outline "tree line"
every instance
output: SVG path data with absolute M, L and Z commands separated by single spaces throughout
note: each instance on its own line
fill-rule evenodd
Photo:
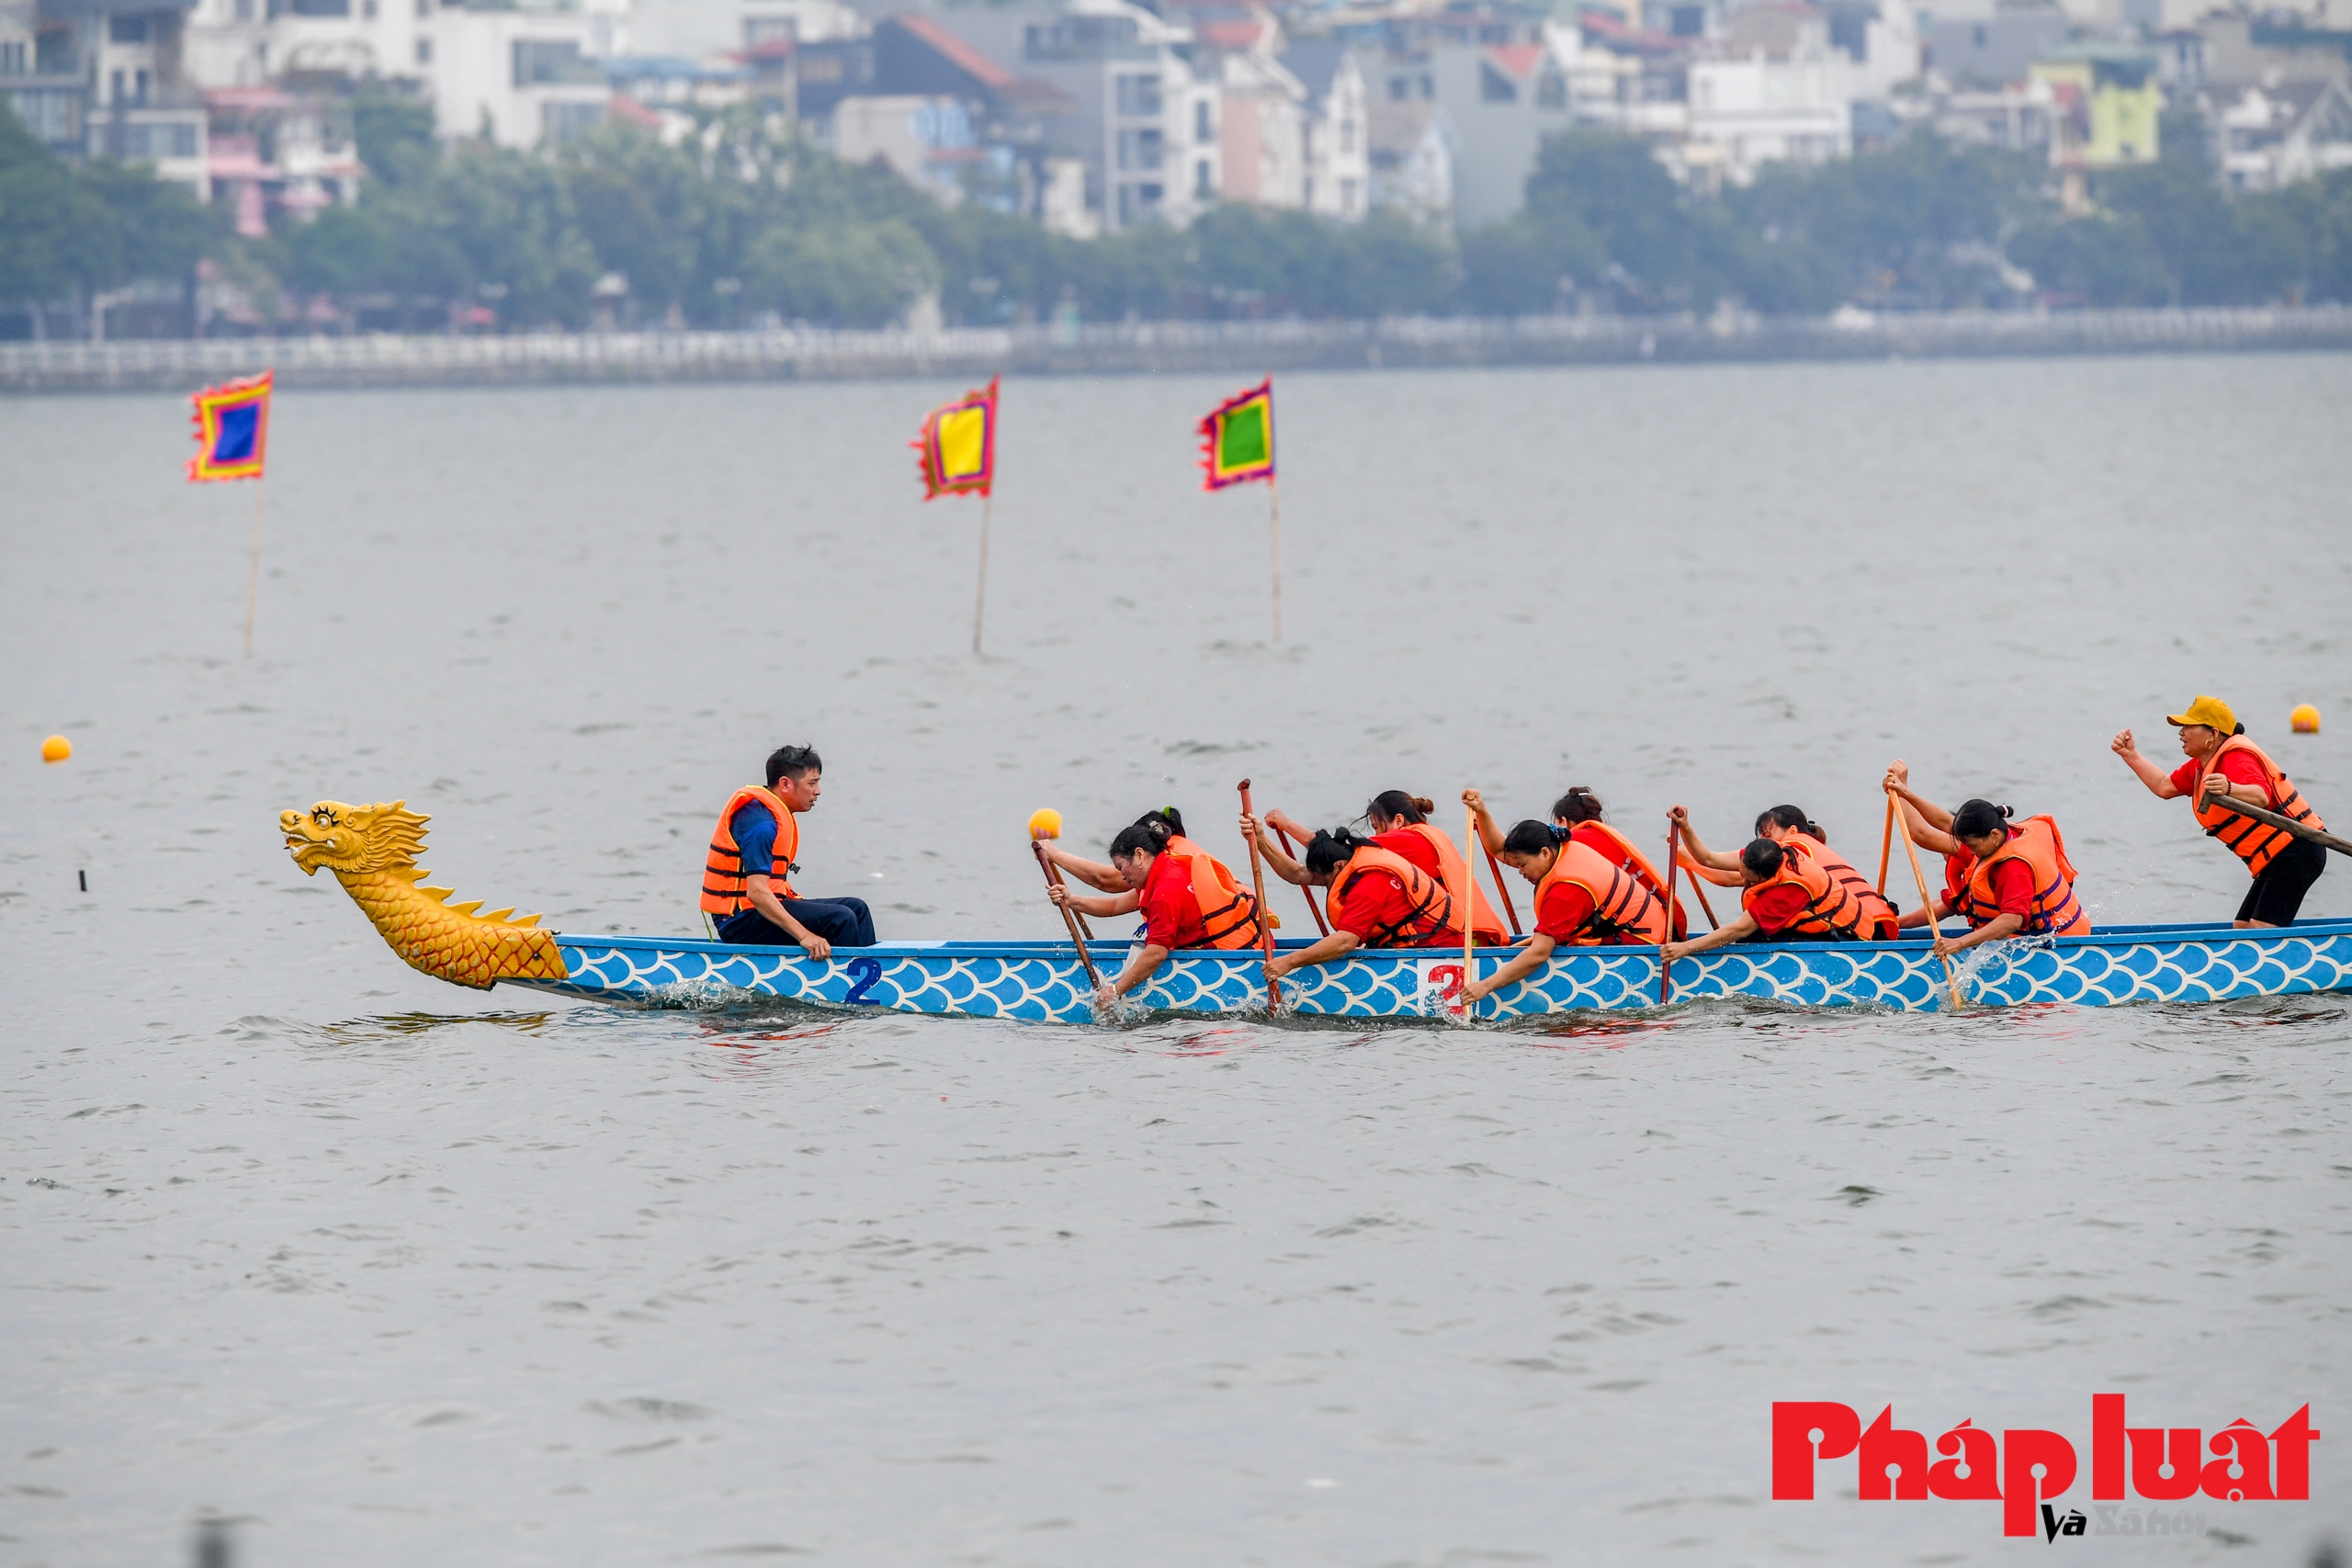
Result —
M 360 199 L 252 242 L 230 233 L 225 198 L 211 213 L 141 169 L 95 162 L 68 167 L 0 110 L 0 302 L 44 300 L 184 274 L 202 255 L 281 320 L 324 299 L 344 321 L 377 327 L 439 328 L 457 311 L 498 327 L 585 327 L 605 311 L 636 325 L 740 326 L 770 318 L 841 326 L 885 325 L 929 293 L 951 323 L 1045 319 L 1071 309 L 1086 320 L 1538 313 L 1565 309 L 1704 313 L 1727 301 L 1767 313 L 1824 313 L 1841 306 L 1939 309 L 2025 301 L 2108 306 L 2352 300 L 2352 170 L 2272 193 L 2230 196 L 2203 164 L 2198 125 L 2168 123 L 2166 162 L 2102 175 L 2088 211 L 2064 212 L 2048 165 L 2030 155 L 1950 143 L 1923 133 L 1826 166 L 1773 165 L 1747 187 L 1686 189 L 1637 141 L 1576 131 L 1544 144 L 1520 215 L 1458 238 L 1384 211 L 1354 225 L 1238 205 L 1213 209 L 1185 231 L 1150 224 L 1092 241 L 1072 240 L 973 201 L 943 208 L 889 173 L 832 159 L 793 130 L 743 108 L 718 113 L 676 146 L 617 120 L 541 154 L 434 137 L 429 107 L 406 98 L 361 96 L 351 107 L 365 177 Z

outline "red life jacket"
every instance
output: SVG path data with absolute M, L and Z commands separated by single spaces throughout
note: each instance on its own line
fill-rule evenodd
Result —
M 2191 795 L 2199 823 L 2245 862 L 2252 875 L 2259 876 L 2278 852 L 2295 837 L 2284 830 L 2207 802 L 2202 792 L 2205 780 L 2230 750 L 2249 753 L 2259 764 L 2275 805 L 2269 809 L 2322 831 L 2325 824 L 2301 795 L 2299 791 L 2266 753 L 2242 735 L 2228 738 L 2199 768 Z
M 2006 844 L 1973 868 L 1957 910 L 1973 930 L 1987 924 L 2003 912 L 1993 885 L 1993 868 L 2007 861 L 2022 861 L 2032 871 L 2034 891 L 2031 908 L 2018 934 L 2087 935 L 2093 925 L 2074 893 L 2075 870 L 2067 857 L 2054 818 L 2040 814 L 2010 826 Z
M 699 908 L 722 919 L 750 907 L 740 851 L 732 829 L 732 817 L 746 804 L 758 804 L 774 814 L 777 821 L 769 886 L 780 901 L 799 897 L 789 886 L 788 874 L 798 870 L 796 863 L 800 836 L 795 814 L 771 790 L 748 784 L 736 790 L 720 814 L 707 852 Z

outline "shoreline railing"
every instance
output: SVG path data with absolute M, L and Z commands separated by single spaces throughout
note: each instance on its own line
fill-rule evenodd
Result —
M 1198 322 L 1056 323 L 916 333 L 797 327 L 734 332 L 527 333 L 496 335 L 358 333 L 339 335 L 0 344 L 0 392 L 174 390 L 267 367 L 288 387 L 448 386 L 956 377 L 992 374 L 1102 374 L 1667 362 L 1670 363 L 2352 349 L 2352 306 L 1914 313 L 1843 311 L 1834 318 L 1568 316 Z

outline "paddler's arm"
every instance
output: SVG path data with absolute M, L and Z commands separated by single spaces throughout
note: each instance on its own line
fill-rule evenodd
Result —
M 767 875 L 753 874 L 745 876 L 745 894 L 750 903 L 772 924 L 786 931 L 803 948 L 810 959 L 825 960 L 831 957 L 831 945 L 828 941 L 812 933 L 786 912 L 775 895 Z
M 1140 894 L 1133 890 L 1127 890 L 1114 897 L 1094 897 L 1070 893 L 1067 887 L 1057 886 L 1048 888 L 1048 897 L 1055 902 L 1093 918 L 1105 919 L 1131 912 L 1140 908 Z
M 1926 926 L 1931 923 L 1928 912 L 1921 908 L 1915 908 L 1902 913 L 1898 919 L 1898 930 Z M 1954 912 L 1947 900 L 1939 895 L 1935 904 L 1933 920 L 1939 922 Z
M 2169 799 L 2180 796 L 2183 792 L 2174 785 L 2168 774 L 2137 750 L 2132 731 L 2128 728 L 2117 734 L 2110 746 L 2158 799 Z
M 1279 953 L 1267 962 L 1266 968 L 1270 977 L 1278 979 L 1303 966 L 1326 963 L 1342 957 L 1357 949 L 1362 944 L 1355 933 L 1342 930 L 1333 931 L 1305 949 L 1291 953 Z
M 1670 821 L 1679 826 L 1681 844 L 1690 864 L 1696 869 L 1730 873 L 1736 877 L 1740 866 L 1737 855 L 1709 851 L 1691 826 L 1686 807 L 1678 804 L 1669 809 Z M 1714 883 L 1717 879 L 1711 876 L 1706 879 Z
M 1148 942 L 1134 951 L 1126 965 L 1105 988 L 1110 998 L 1122 998 L 1150 976 L 1169 957 L 1170 950 L 1164 946 Z
M 1758 927 L 1753 916 L 1745 909 L 1728 922 L 1704 936 L 1685 942 L 1669 942 L 1662 945 L 1663 958 L 1668 963 L 1742 940 L 1758 932 Z
M 1125 881 L 1114 867 L 1072 855 L 1041 840 L 1037 841 L 1050 863 L 1098 890 L 1115 895 L 1127 889 Z M 1087 908 L 1086 913 L 1094 914 L 1094 910 Z
M 2004 939 L 2015 933 L 2023 924 L 2023 917 L 2014 913 L 2003 913 L 1985 924 L 1960 937 L 1938 936 L 1934 943 L 1934 951 L 1938 955 L 1946 957 L 1980 943 Z
M 1304 866 L 1280 848 L 1274 839 L 1261 827 L 1257 818 L 1244 814 L 1238 819 L 1245 837 L 1256 839 L 1268 865 L 1281 880 L 1295 885 L 1307 885 L 1307 874 Z
M 1475 812 L 1478 833 L 1488 853 L 1499 853 L 1503 847 L 1506 836 L 1496 821 L 1478 789 L 1464 789 L 1461 799 Z
M 1901 800 L 1906 829 L 1914 844 L 1946 856 L 1962 852 L 1962 847 L 1949 833 L 1954 815 L 1915 794 L 1907 785 L 1907 764 L 1899 759 L 1890 766 L 1884 785 Z
M 1491 976 L 1464 987 L 1463 994 L 1465 1003 L 1476 1001 L 1539 970 L 1549 961 L 1556 946 L 1555 939 L 1540 931 L 1527 936 L 1525 947 Z

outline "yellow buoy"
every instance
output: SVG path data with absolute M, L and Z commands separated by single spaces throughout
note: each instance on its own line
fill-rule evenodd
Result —
M 1052 808 L 1046 807 L 1034 812 L 1028 820 L 1028 830 L 1032 840 L 1057 839 L 1060 836 L 1062 822 L 1061 813 Z
M 2316 734 L 2320 732 L 2321 720 L 2319 711 L 2314 705 L 2301 704 L 2293 708 L 2290 716 L 2290 728 L 2293 732 L 2301 734 Z
M 73 750 L 71 742 L 62 735 L 51 735 L 44 739 L 41 746 L 42 760 L 48 763 L 59 763 L 70 758 Z M 2314 728 L 2316 724 L 2314 716 Z

